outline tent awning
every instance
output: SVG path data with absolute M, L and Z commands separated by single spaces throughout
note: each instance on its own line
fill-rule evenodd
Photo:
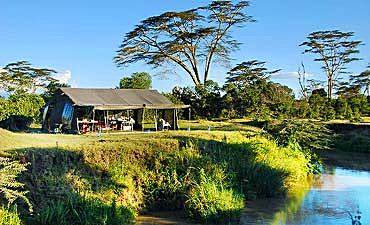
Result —
M 152 105 L 146 106 L 140 105 L 142 106 L 136 105 L 129 106 L 125 105 L 99 105 L 91 106 L 92 108 L 93 106 L 94 110 L 120 110 L 139 109 L 179 109 L 183 109 L 190 108 L 190 105 L 177 105 L 174 104 L 170 105 Z M 86 105 L 78 105 L 81 106 L 88 106 Z

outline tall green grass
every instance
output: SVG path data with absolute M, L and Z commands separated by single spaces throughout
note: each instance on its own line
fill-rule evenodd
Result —
M 35 215 L 29 218 L 28 219 L 27 224 L 34 225 L 50 225 L 54 224 L 63 225 L 72 225 L 70 224 L 79 225 L 121 225 L 132 224 L 134 220 L 133 213 L 130 209 L 122 207 L 117 207 L 115 202 L 109 205 L 102 204 L 100 201 L 91 199 L 90 200 L 82 198 L 77 195 L 69 195 L 66 199 L 51 202 L 44 208 Z
M 14 207 L 10 209 L 3 206 L 4 207 L 0 207 L 0 225 L 23 225 L 23 224 L 21 220 L 18 215 L 17 209 L 18 208 Z
M 216 182 L 206 176 L 202 169 L 200 172 L 200 181 L 193 186 L 190 191 L 187 197 L 188 198 L 185 204 L 187 210 L 190 216 L 195 218 L 199 218 L 203 221 L 207 223 L 216 223 L 220 224 L 222 223 L 227 224 L 231 223 L 236 222 L 241 211 L 244 207 L 244 200 L 243 195 L 237 193 L 232 189 L 223 187 L 223 185 Z

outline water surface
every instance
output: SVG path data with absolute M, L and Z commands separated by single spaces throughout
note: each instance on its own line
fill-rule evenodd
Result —
M 340 168 L 330 167 L 325 169 L 323 174 L 319 177 L 314 178 L 310 188 L 302 191 L 291 196 L 287 199 L 265 199 L 253 201 L 248 203 L 241 220 L 241 224 L 291 225 L 306 225 L 311 224 L 316 225 L 323 224 L 327 225 L 331 224 L 340 225 L 352 225 L 350 214 L 357 215 L 357 211 L 361 211 L 361 224 L 370 224 L 370 172 L 364 172 Z

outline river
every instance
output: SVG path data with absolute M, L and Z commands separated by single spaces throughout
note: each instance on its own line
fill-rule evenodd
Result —
M 370 172 L 366 172 L 335 167 L 328 167 L 324 169 L 322 176 L 315 177 L 308 190 L 296 193 L 285 200 L 279 199 L 266 199 L 250 202 L 245 210 L 241 219 L 241 224 L 278 225 L 316 225 L 323 224 L 327 225 L 331 224 L 340 225 L 351 225 L 352 223 L 350 216 L 361 215 L 360 221 L 363 225 L 370 224 Z

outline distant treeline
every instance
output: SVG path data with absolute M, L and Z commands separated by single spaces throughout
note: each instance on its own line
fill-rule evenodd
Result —
M 215 81 L 209 80 L 205 84 L 194 87 L 174 87 L 170 93 L 166 93 L 166 96 L 174 102 L 188 104 L 192 106 L 192 119 L 205 118 L 209 119 L 214 118 L 224 118 L 228 119 L 249 117 L 250 118 L 259 120 L 274 119 L 301 118 L 325 120 L 338 119 L 348 119 L 352 121 L 359 121 L 361 117 L 369 114 L 369 96 L 364 94 L 359 86 L 339 86 L 336 90 L 334 97 L 328 99 L 328 94 L 323 87 L 313 84 L 304 89 L 304 94 L 299 99 L 295 98 L 293 90 L 287 86 L 271 81 L 270 75 L 278 71 L 268 71 L 264 66 L 264 62 L 254 61 L 248 61 L 238 65 L 228 73 L 227 79 L 225 83 L 222 87 Z

